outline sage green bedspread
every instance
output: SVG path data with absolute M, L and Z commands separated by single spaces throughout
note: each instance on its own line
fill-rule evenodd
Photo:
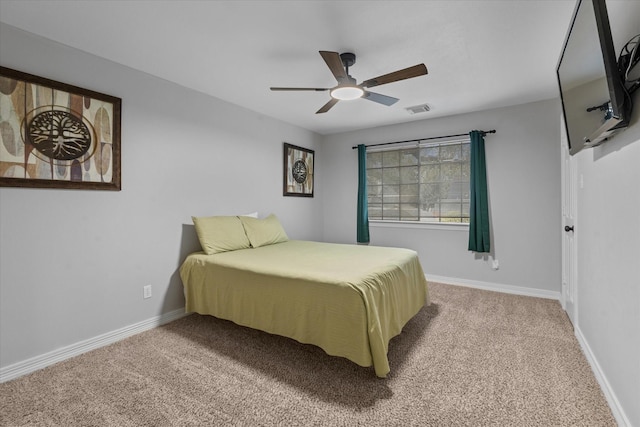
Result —
M 387 356 L 389 340 L 400 333 L 403 327 L 428 301 L 427 283 L 416 252 L 408 249 L 326 243 L 290 240 L 285 242 L 262 247 L 208 255 L 201 252 L 189 255 L 179 270 L 185 288 L 186 310 L 233 321 L 238 324 L 294 339 L 302 343 L 315 344 L 331 355 L 344 357 L 362 366 L 374 366 L 376 376 L 385 377 L 390 370 Z

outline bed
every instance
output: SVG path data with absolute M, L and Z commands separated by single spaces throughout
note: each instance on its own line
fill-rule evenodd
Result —
M 387 354 L 390 339 L 400 333 L 403 327 L 428 301 L 428 286 L 416 252 L 409 249 L 291 240 L 281 237 L 277 242 L 245 247 L 208 254 L 204 251 L 188 255 L 180 269 L 186 300 L 186 310 L 232 321 L 240 325 L 291 338 L 303 343 L 316 345 L 330 355 L 344 357 L 363 367 L 373 366 L 377 377 L 386 377 L 390 370 Z M 256 224 L 263 220 L 252 219 Z

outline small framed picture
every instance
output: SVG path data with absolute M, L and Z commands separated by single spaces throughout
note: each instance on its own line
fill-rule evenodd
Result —
M 284 143 L 284 177 L 283 196 L 313 197 L 314 191 L 314 151 L 312 150 Z

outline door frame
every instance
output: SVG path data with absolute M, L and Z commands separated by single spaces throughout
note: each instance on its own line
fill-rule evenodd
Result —
M 578 163 L 576 157 L 569 154 L 568 146 L 563 117 L 561 117 L 561 181 L 562 227 L 560 231 L 562 235 L 562 277 L 561 304 L 573 325 L 577 324 L 578 314 L 578 247 L 577 242 L 579 237 L 577 216 L 578 188 Z M 572 231 L 567 231 L 566 227 L 570 227 Z

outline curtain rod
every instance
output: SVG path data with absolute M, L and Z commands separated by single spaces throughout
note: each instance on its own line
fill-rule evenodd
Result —
M 437 139 L 457 137 L 464 136 L 468 136 L 468 133 L 464 133 L 462 134 L 451 135 L 432 137 L 426 138 L 414 139 L 402 141 L 391 142 L 375 144 L 365 145 L 365 147 L 371 147 L 388 145 L 418 141 L 430 140 Z M 495 128 L 494 130 L 484 131 L 479 132 L 484 136 L 490 133 L 496 133 Z M 353 146 L 352 149 L 357 149 L 357 146 Z

